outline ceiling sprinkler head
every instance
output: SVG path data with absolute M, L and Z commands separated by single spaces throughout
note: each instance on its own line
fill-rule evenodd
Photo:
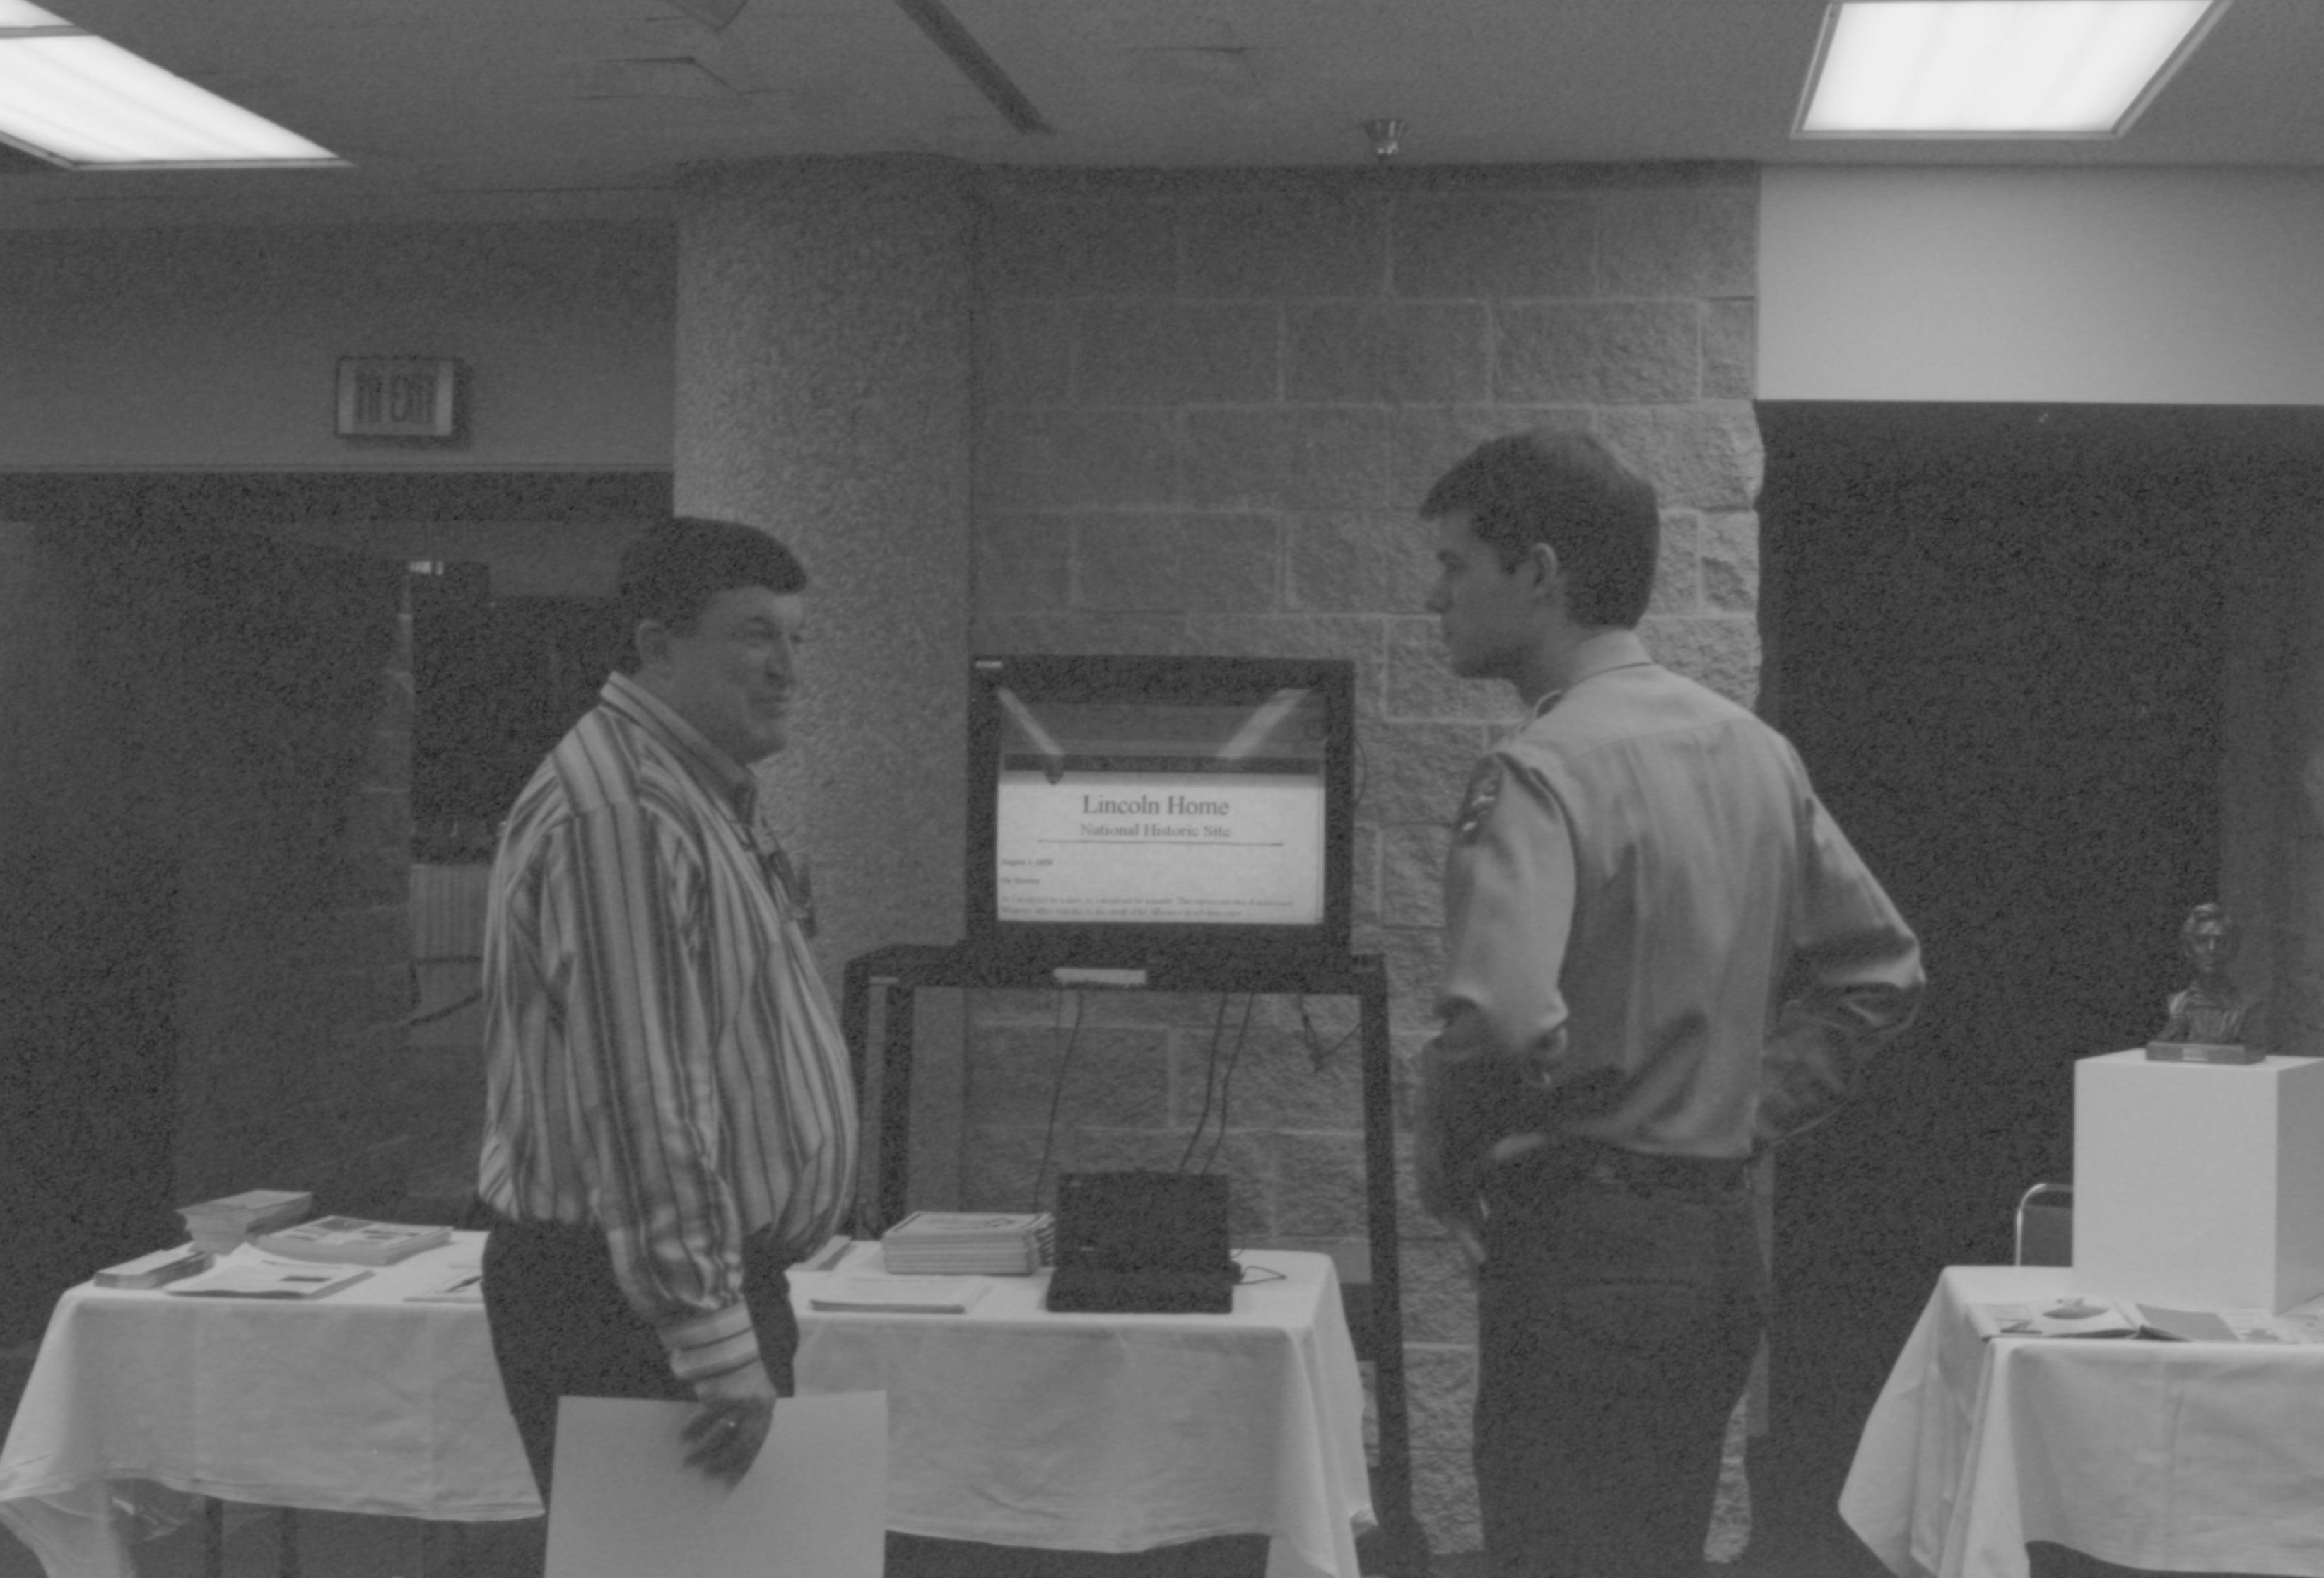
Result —
M 1361 126 L 1377 161 L 1383 165 L 1389 163 L 1398 152 L 1406 124 L 1401 118 L 1385 117 L 1365 120 Z

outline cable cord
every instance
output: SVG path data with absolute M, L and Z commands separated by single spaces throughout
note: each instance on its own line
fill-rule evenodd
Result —
M 1042 1193 L 1051 1158 L 1065 1080 L 1077 1043 L 1083 1017 L 1084 995 L 1079 991 L 1069 993 L 1074 1004 L 1072 1022 L 1058 1065 L 1045 1130 L 1043 1147 L 1028 1213 L 1039 1213 Z
M 1186 1146 L 1178 1161 L 1176 1170 L 1184 1174 L 1196 1149 L 1209 1120 L 1218 1065 L 1218 1056 L 1230 993 L 1222 993 L 1219 999 L 1218 1010 L 1205 1059 L 1205 1076 L 1203 1102 Z
M 1201 1141 L 1202 1136 L 1210 1121 L 1214 1090 L 1219 1101 L 1219 1128 L 1201 1171 L 1208 1173 L 1213 1166 L 1225 1136 L 1232 1076 L 1247 1038 L 1249 1026 L 1257 993 L 1247 994 L 1245 1008 L 1233 1047 L 1229 1054 L 1223 1079 L 1220 1078 L 1220 1049 L 1230 994 L 1222 993 L 1205 1063 L 1205 1083 L 1202 1109 L 1176 1170 L 1184 1174 Z
M 1296 997 L 1297 1010 L 1305 1042 L 1309 1051 L 1311 1071 L 1320 1073 L 1333 1057 L 1352 1038 L 1361 1026 L 1360 1019 L 1328 1047 L 1324 1047 L 1310 1015 L 1305 994 L 1301 993 Z
M 480 988 L 457 1000 L 432 1010 L 412 1014 L 404 1021 L 407 1028 L 421 1027 L 447 1018 L 459 1011 L 482 1001 L 484 994 Z
M 1247 1036 L 1257 993 L 1247 994 L 1245 1007 L 1235 1041 L 1229 1053 L 1225 1071 L 1222 1079 L 1218 1126 L 1202 1170 L 1207 1175 L 1215 1164 L 1228 1130 L 1231 1083 L 1247 1042 Z

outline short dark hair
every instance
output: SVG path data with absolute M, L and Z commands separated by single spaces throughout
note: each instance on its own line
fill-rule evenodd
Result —
M 770 534 L 736 521 L 678 515 L 655 525 L 629 543 L 622 553 L 616 604 L 622 625 L 615 665 L 623 672 L 636 672 L 641 664 L 633 639 L 640 623 L 654 619 L 676 633 L 690 633 L 711 601 L 720 591 L 761 586 L 779 595 L 803 591 L 808 577 L 792 551 Z
M 1464 513 L 1475 537 L 1495 549 L 1504 568 L 1512 569 L 1536 542 L 1549 544 L 1568 577 L 1570 615 L 1582 624 L 1633 628 L 1644 615 L 1651 595 L 1659 543 L 1659 508 L 1655 488 L 1593 436 L 1572 432 L 1534 431 L 1491 439 L 1474 449 L 1434 484 L 1419 512 L 1427 520 Z

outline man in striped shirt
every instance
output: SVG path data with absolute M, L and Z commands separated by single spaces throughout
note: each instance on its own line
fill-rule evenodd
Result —
M 805 900 L 765 823 L 752 766 L 785 745 L 807 578 L 796 558 L 772 537 L 737 523 L 677 518 L 646 532 L 624 552 L 619 595 L 628 643 L 595 706 L 558 745 L 519 797 L 502 833 L 492 881 L 484 958 L 488 1090 L 478 1193 L 494 1218 L 483 1260 L 485 1306 L 507 1397 L 544 1499 L 550 1493 L 557 1398 L 573 1395 L 692 1399 L 688 1462 L 731 1484 L 747 1471 L 763 1441 L 798 1344 L 783 1269 L 825 1241 L 851 1202 L 857 1128 L 849 1065 L 835 1012 L 805 941 Z

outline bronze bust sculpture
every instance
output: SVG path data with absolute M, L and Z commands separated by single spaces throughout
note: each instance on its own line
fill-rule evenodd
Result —
M 2180 952 L 2196 970 L 2195 981 L 2167 999 L 2165 1024 L 2147 1047 L 2150 1058 L 2181 1061 L 2234 1063 L 2258 1061 L 2264 1054 L 2258 1047 L 2259 1003 L 2237 986 L 2227 973 L 2240 943 L 2240 928 L 2221 905 L 2205 902 L 2191 909 L 2180 933 Z

